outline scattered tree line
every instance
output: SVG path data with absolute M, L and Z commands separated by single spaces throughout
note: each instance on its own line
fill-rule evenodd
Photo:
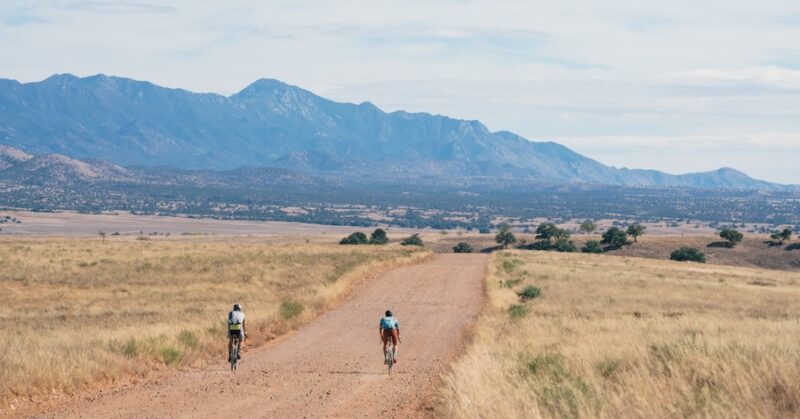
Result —
M 340 240 L 339 245 L 384 245 L 389 243 L 389 239 L 386 231 L 382 228 L 378 228 L 373 231 L 369 237 L 364 233 L 359 231 L 355 232 Z M 423 247 L 424 244 L 419 234 L 414 234 L 400 241 L 400 245 L 407 246 L 411 245 L 416 246 Z

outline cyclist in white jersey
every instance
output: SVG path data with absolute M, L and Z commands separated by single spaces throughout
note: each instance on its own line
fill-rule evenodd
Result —
M 228 353 L 231 351 L 234 338 L 239 338 L 239 349 L 241 349 L 241 344 L 246 337 L 245 328 L 245 315 L 242 310 L 241 305 L 237 303 L 233 305 L 233 309 L 228 313 L 228 336 L 229 338 Z M 241 357 L 241 353 L 239 350 L 239 360 Z

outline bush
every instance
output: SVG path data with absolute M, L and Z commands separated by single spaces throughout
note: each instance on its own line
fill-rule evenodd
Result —
M 386 231 L 380 228 L 374 230 L 374 231 L 371 235 L 369 242 L 371 244 L 383 245 L 388 243 L 389 241 Z
M 162 359 L 165 364 L 171 364 L 179 362 L 183 356 L 182 352 L 176 348 L 168 346 L 161 348 L 160 353 Z
M 529 313 L 529 309 L 527 306 L 519 304 L 514 304 L 508 307 L 508 311 L 509 315 L 513 318 L 520 318 L 524 317 Z
M 577 248 L 573 241 L 563 238 L 557 240 L 554 246 L 554 249 L 559 252 L 577 252 Z
M 527 285 L 522 291 L 518 293 L 519 297 L 523 300 L 528 300 L 536 298 L 541 296 L 541 289 L 532 285 Z
M 531 244 L 528 248 L 532 250 L 545 251 L 546 251 L 551 249 L 551 244 L 547 241 L 543 240 L 539 240 Z
M 584 253 L 593 253 L 597 254 L 605 252 L 604 251 L 600 242 L 596 240 L 588 240 L 585 244 L 580 250 Z
M 367 235 L 362 232 L 355 232 L 340 241 L 339 244 L 344 245 L 354 245 L 367 244 L 368 240 Z
M 453 248 L 453 252 L 456 253 L 471 253 L 474 251 L 473 250 L 472 246 L 465 242 L 460 242 L 454 247 Z
M 699 250 L 695 248 L 683 246 L 676 250 L 671 253 L 670 259 L 676 261 L 690 261 L 694 262 L 705 263 L 706 261 L 705 255 Z
M 403 246 L 408 246 L 410 245 L 423 247 L 424 245 L 423 241 L 422 240 L 419 236 L 419 234 L 413 234 L 413 235 L 406 238 L 402 240 L 400 244 Z
M 623 246 L 628 244 L 628 234 L 624 231 L 617 227 L 611 227 L 603 233 L 601 243 L 607 245 L 612 248 L 620 248 Z
M 187 330 L 183 330 L 177 337 L 178 341 L 188 348 L 193 349 L 197 349 L 199 346 L 199 340 L 197 336 L 192 332 Z
M 299 315 L 303 312 L 304 308 L 302 304 L 296 301 L 292 300 L 285 300 L 281 303 L 280 310 L 280 314 L 284 319 L 288 320 Z

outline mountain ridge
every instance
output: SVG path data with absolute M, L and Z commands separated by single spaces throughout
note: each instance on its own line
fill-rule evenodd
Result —
M 677 175 L 642 169 L 616 169 L 581 155 L 560 144 L 550 141 L 534 142 L 507 131 L 492 132 L 477 120 L 460 120 L 426 113 L 386 112 L 366 101 L 359 104 L 336 102 L 274 79 L 259 79 L 230 96 L 162 87 L 149 82 L 99 74 L 82 78 L 69 74 L 58 74 L 39 82 L 23 83 L 0 79 L 0 143 L 34 154 L 59 153 L 77 159 L 97 158 L 121 165 L 168 166 L 184 169 L 228 170 L 243 166 L 278 167 L 315 173 L 344 172 L 390 181 L 449 176 L 539 180 L 549 182 L 716 188 L 773 189 L 783 186 L 751 178 L 740 171 L 723 170 Z

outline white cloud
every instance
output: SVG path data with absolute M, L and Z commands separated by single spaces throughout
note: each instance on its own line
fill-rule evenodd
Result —
M 718 68 L 707 68 L 685 71 L 665 76 L 666 80 L 693 85 L 732 86 L 740 86 L 744 84 L 752 84 L 780 88 L 796 89 L 800 88 L 800 70 L 795 70 L 774 65 L 730 69 Z

